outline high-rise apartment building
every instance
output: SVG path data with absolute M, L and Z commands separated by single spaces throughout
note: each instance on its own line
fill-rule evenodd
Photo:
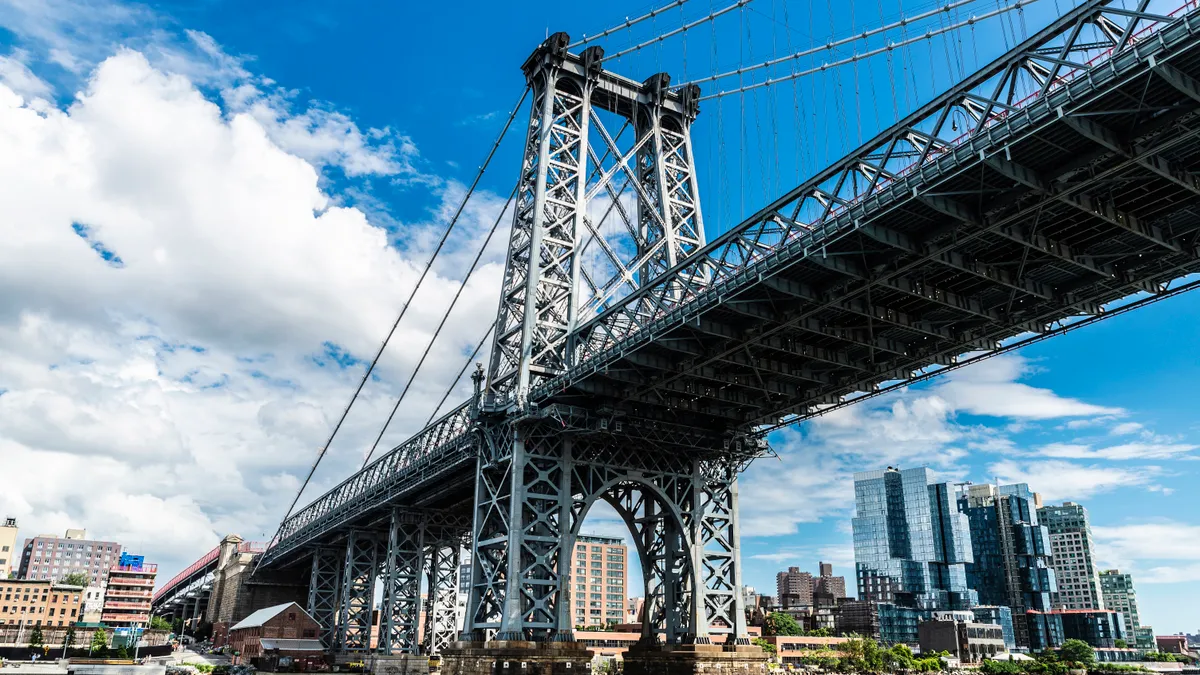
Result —
M 102 612 L 102 622 L 107 625 L 117 627 L 146 627 L 149 622 L 152 594 L 155 583 L 156 565 L 142 563 L 139 555 L 136 560 L 126 559 L 127 565 L 116 564 L 109 569 L 107 587 L 105 591 Z
M 812 574 L 802 571 L 797 567 L 789 567 L 787 571 L 777 572 L 777 595 L 780 606 L 784 608 L 803 607 L 811 607 L 813 603 L 813 590 L 814 586 Z
M 571 614 L 575 625 L 580 626 L 620 623 L 625 620 L 626 604 L 626 583 L 628 550 L 622 539 L 590 535 L 578 535 L 572 555 L 571 578 Z
M 17 538 L 18 527 L 16 518 L 8 517 L 0 528 L 0 580 L 5 580 L 11 577 L 18 564 Z
M 1054 572 L 1050 564 L 1051 550 L 1048 528 L 1038 522 L 1039 497 L 1024 484 L 998 486 L 986 484 L 959 486 L 957 501 L 959 511 L 969 519 L 973 561 L 966 565 L 967 583 L 977 591 L 981 604 L 1011 607 L 1017 645 L 1023 648 L 1053 640 L 1033 635 L 1026 614 L 1030 612 L 1048 612 L 1052 610 L 1051 595 L 1057 590 Z
M 935 483 L 928 468 L 902 469 L 889 468 L 885 470 L 855 473 L 856 516 L 852 520 L 858 594 L 859 599 L 924 610 L 949 610 L 968 609 L 977 603 L 977 594 L 967 585 L 965 564 L 973 561 L 968 518 L 955 507 L 953 486 L 947 483 Z
M 819 562 L 819 576 L 813 578 L 813 597 L 815 605 L 820 605 L 824 602 L 831 604 L 833 600 L 846 597 L 846 584 L 844 576 L 834 576 L 832 564 Z
M 1038 520 L 1048 528 L 1052 555 L 1052 565 L 1056 574 L 1057 590 L 1051 598 L 1054 607 L 1060 609 L 1086 609 L 1097 610 L 1106 608 L 1101 590 L 1099 572 L 1095 559 L 1095 548 L 1087 511 L 1081 504 L 1065 502 L 1061 505 L 1048 505 L 1038 509 Z
M 1113 610 L 1121 614 L 1124 628 L 1124 635 L 1128 641 L 1136 640 L 1137 630 L 1140 626 L 1136 595 L 1131 575 L 1122 573 L 1116 569 L 1100 571 L 1099 576 L 1104 605 L 1106 609 Z
M 118 562 L 121 554 L 121 546 L 118 542 L 91 540 L 86 539 L 86 530 L 69 529 L 63 538 L 44 534 L 25 540 L 18 576 L 25 579 L 47 580 L 56 581 L 71 573 L 79 572 L 87 576 L 91 584 L 103 585 L 110 568 Z

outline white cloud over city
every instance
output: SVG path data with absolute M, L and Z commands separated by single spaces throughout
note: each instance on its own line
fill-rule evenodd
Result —
M 187 49 L 116 49 L 81 77 L 78 94 L 62 105 L 45 98 L 53 90 L 20 59 L 37 60 L 20 50 L 0 62 L 0 236 L 0 448 L 6 475 L 54 478 L 12 482 L 0 496 L 0 513 L 17 517 L 25 532 L 52 532 L 84 524 L 172 567 L 203 551 L 228 531 L 255 539 L 271 532 L 365 365 L 393 320 L 429 254 L 418 237 L 398 248 L 366 213 L 330 191 L 322 170 L 407 180 L 439 204 L 427 220 L 436 221 L 462 193 L 461 186 L 418 171 L 419 153 L 407 138 L 386 130 L 360 131 L 347 116 L 326 108 L 292 108 L 203 35 L 192 34 L 182 43 Z M 435 271 L 411 307 L 385 359 L 308 494 L 312 496 L 356 466 L 431 332 L 466 268 L 452 263 Z M 423 423 L 493 314 L 500 261 L 492 254 L 469 286 L 384 443 L 395 442 Z M 464 216 L 463 237 L 472 238 L 498 215 L 504 201 L 486 193 Z M 432 222 L 413 222 L 410 236 L 432 228 Z M 197 86 L 215 83 L 224 88 L 216 95 Z

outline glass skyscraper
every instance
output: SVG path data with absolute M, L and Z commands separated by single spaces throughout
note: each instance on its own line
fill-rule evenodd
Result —
M 893 604 L 899 607 L 921 610 L 966 610 L 977 604 L 977 594 L 968 585 L 964 564 L 972 561 L 969 520 L 956 509 L 954 487 L 947 483 L 934 483 L 928 468 L 889 469 L 855 474 L 856 517 L 852 520 L 858 593 L 861 600 Z
M 968 585 L 977 591 L 981 603 L 988 605 L 1003 605 L 1011 608 L 1017 645 L 1036 649 L 1058 646 L 1054 641 L 1061 631 L 1054 626 L 1044 626 L 1045 630 L 1034 630 L 1029 624 L 1027 612 L 1048 612 L 1052 609 L 1051 596 L 1057 592 L 1056 579 L 1051 563 L 1051 548 L 1048 528 L 1038 522 L 1039 497 L 1024 484 L 1002 486 L 986 485 L 959 486 L 958 508 L 969 520 L 973 559 L 965 566 Z M 1060 620 L 1055 614 L 1044 620 L 1053 623 Z

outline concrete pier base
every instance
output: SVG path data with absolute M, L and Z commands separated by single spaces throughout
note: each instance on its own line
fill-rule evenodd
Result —
M 593 654 L 583 643 L 574 642 L 488 641 L 490 642 L 455 642 L 440 654 L 440 675 L 588 675 L 588 670 Z
M 753 645 L 662 645 L 640 643 L 631 647 L 624 655 L 623 675 L 766 675 L 768 657 L 760 647 Z
M 367 671 L 372 675 L 429 675 L 430 671 L 429 657 L 408 654 L 390 655 L 372 654 L 366 658 Z

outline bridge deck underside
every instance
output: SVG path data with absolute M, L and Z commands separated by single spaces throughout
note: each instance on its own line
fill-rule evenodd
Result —
M 950 364 L 961 354 L 998 348 L 999 342 L 1024 333 L 1051 331 L 1058 322 L 1099 314 L 1101 305 L 1142 292 L 1160 293 L 1167 283 L 1200 270 L 1198 252 L 1200 186 L 1193 174 L 1200 164 L 1200 101 L 1189 77 L 1200 77 L 1200 50 L 1194 47 L 1172 59 L 1167 70 L 1146 67 L 1092 96 L 1063 105 L 1064 115 L 1050 108 L 1018 132 L 1000 128 L 982 154 L 936 165 L 939 171 L 913 194 L 895 195 L 818 248 L 796 254 L 781 250 L 773 255 L 792 257 L 773 274 L 737 290 L 672 330 L 651 337 L 555 396 L 554 400 L 593 407 L 609 406 L 635 415 L 717 429 L 808 417 L 854 392 L 868 392 L 885 382 L 909 379 L 930 364 Z

